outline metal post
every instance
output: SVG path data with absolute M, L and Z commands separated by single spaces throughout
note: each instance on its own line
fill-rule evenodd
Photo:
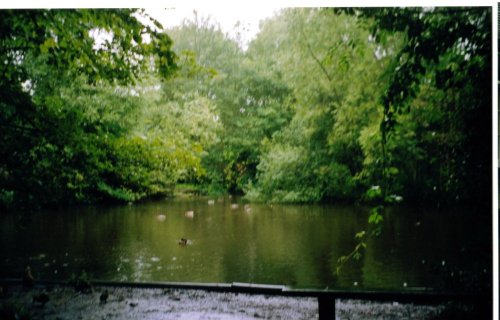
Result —
M 319 319 L 322 320 L 334 320 L 335 318 L 335 298 L 331 296 L 325 295 L 319 295 L 318 298 L 318 303 Z

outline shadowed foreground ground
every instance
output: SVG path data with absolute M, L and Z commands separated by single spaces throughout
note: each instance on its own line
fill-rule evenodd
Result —
M 91 293 L 75 293 L 74 288 L 57 286 L 52 287 L 40 286 L 30 289 L 17 285 L 8 288 L 7 297 L 0 298 L 0 319 L 139 319 L 143 320 L 150 319 L 218 319 L 222 320 L 235 319 L 318 319 L 318 305 L 316 298 L 305 298 L 213 292 L 187 289 L 152 289 L 105 287 L 94 287 Z M 433 319 L 444 310 L 444 306 L 419 306 L 411 304 L 389 303 L 380 303 L 351 300 L 337 300 L 336 319 Z M 100 301 L 101 292 L 108 290 L 109 294 L 106 303 Z M 43 292 L 48 299 L 45 304 L 39 300 Z

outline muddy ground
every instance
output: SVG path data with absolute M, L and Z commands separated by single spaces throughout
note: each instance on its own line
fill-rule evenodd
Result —
M 0 319 L 27 319 L 142 319 L 201 319 L 205 320 L 252 319 L 318 319 L 318 304 L 316 298 L 306 298 L 214 292 L 201 290 L 179 289 L 153 289 L 110 287 L 94 287 L 90 293 L 76 293 L 73 287 L 61 286 L 50 287 L 38 286 L 28 289 L 19 285 L 8 287 L 8 292 L 0 300 Z M 380 303 L 352 300 L 336 300 L 336 319 L 434 319 L 444 310 L 445 306 L 419 306 L 411 304 L 391 303 Z M 105 289 L 109 294 L 105 303 L 100 298 Z

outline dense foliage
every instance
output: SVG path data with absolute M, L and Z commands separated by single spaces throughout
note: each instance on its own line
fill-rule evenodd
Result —
M 394 9 L 364 10 L 358 13 L 375 19 L 372 31 L 381 42 L 386 33 L 405 32 L 406 40 L 389 70 L 390 76 L 386 89 L 381 98 L 384 109 L 384 119 L 381 124 L 382 139 L 387 141 L 397 122 L 397 114 L 409 113 L 414 115 L 413 119 L 416 145 L 421 151 L 422 161 L 414 163 L 414 178 L 406 182 L 407 188 L 417 189 L 416 199 L 476 202 L 491 204 L 492 90 L 491 80 L 492 60 L 492 15 L 491 8 L 434 8 L 430 9 L 410 8 L 403 11 Z M 422 107 L 433 107 L 426 110 Z
M 140 111 L 141 101 L 132 94 L 131 86 L 146 74 L 153 73 L 165 78 L 171 76 L 175 70 L 175 56 L 170 38 L 160 31 L 161 25 L 151 20 L 149 26 L 139 22 L 140 11 L 132 10 L 1 10 L 0 15 L 0 55 L 2 63 L 0 69 L 0 126 L 1 130 L 0 201 L 4 206 L 25 206 L 85 202 L 108 199 L 131 201 L 158 193 L 165 193 L 175 180 L 170 177 L 169 164 L 173 159 L 157 142 L 138 139 L 132 136 L 133 118 Z
M 154 196 L 170 195 L 178 183 L 188 183 L 207 193 L 245 193 L 250 200 L 278 202 L 343 201 L 409 201 L 437 205 L 467 203 L 491 205 L 491 9 L 471 8 L 286 9 L 262 23 L 260 32 L 245 51 L 213 22 L 197 15 L 163 34 L 160 24 L 136 10 L 0 10 L 1 67 L 0 138 L 0 201 L 3 206 L 40 205 L 118 200 L 128 202 Z

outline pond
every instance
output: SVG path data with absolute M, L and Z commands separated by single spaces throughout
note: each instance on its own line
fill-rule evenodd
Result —
M 188 199 L 184 198 L 117 207 L 84 207 L 36 213 L 21 221 L 16 214 L 0 215 L 0 277 L 21 277 L 25 265 L 30 265 L 36 278 L 65 280 L 84 271 L 94 279 L 123 281 L 244 282 L 267 284 L 283 284 L 298 288 L 342 288 L 401 289 L 416 287 L 436 287 L 443 281 L 442 273 L 436 274 L 435 270 L 456 272 L 473 268 L 481 251 L 491 255 L 489 229 L 480 219 L 471 219 L 466 213 L 397 207 L 385 210 L 382 233 L 377 237 L 368 237 L 366 249 L 360 259 L 347 262 L 337 274 L 338 258 L 351 252 L 357 243 L 355 233 L 368 229 L 369 208 L 358 206 L 322 205 L 288 205 L 244 204 L 241 199 L 227 198 L 214 199 L 200 197 Z M 188 239 L 186 244 L 178 243 L 181 238 Z

